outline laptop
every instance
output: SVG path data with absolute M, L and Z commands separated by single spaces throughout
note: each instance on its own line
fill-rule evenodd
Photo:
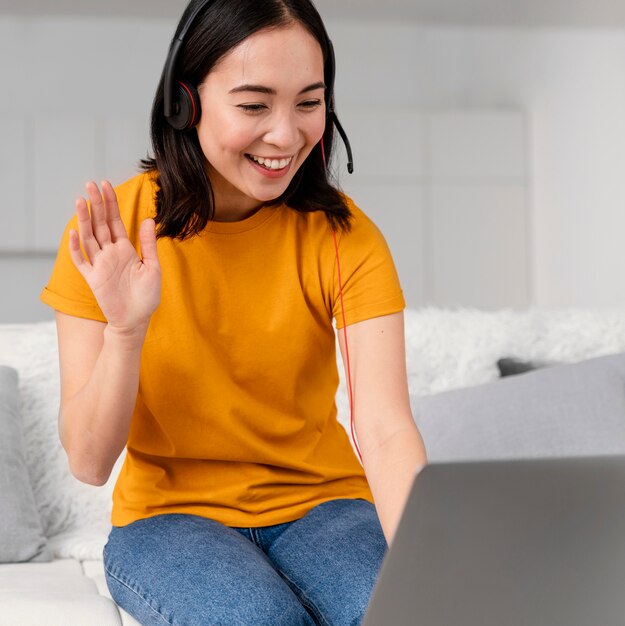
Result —
M 625 456 L 591 457 L 430 464 L 416 478 L 393 543 L 386 556 L 362 626 L 625 626 Z

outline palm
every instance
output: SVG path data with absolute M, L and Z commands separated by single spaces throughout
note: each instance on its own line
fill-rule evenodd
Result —
M 160 298 L 161 273 L 156 252 L 156 244 L 153 220 L 147 220 L 141 225 L 140 240 L 143 259 L 140 258 L 128 237 L 121 221 L 114 191 L 109 185 L 103 185 L 103 195 L 100 194 L 96 184 L 90 182 L 87 186 L 92 208 L 90 216 L 83 198 L 76 204 L 80 235 L 88 260 L 81 254 L 78 237 L 74 234 L 70 240 L 70 253 L 75 264 L 87 282 L 109 324 L 118 328 L 132 329 L 147 322 L 158 305 Z
M 142 263 L 128 238 L 109 245 L 96 256 L 92 265 L 93 271 L 87 281 L 95 296 L 102 310 L 106 312 L 107 321 L 115 325 L 123 325 L 122 321 L 135 316 L 139 319 L 149 316 L 156 307 L 160 288 L 160 273 Z

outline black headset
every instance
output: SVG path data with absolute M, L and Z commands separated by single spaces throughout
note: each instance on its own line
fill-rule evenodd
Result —
M 176 63 L 186 35 L 198 16 L 213 0 L 206 0 L 198 5 L 183 25 L 171 45 L 164 69 L 164 116 L 173 128 L 181 131 L 193 128 L 199 121 L 201 114 L 201 108 L 199 95 L 195 86 L 175 78 Z M 348 157 L 347 169 L 350 175 L 353 171 L 353 160 L 351 148 L 348 138 L 338 119 L 334 110 L 334 98 L 333 94 L 335 70 L 335 57 L 332 43 L 326 33 L 328 45 L 329 57 L 327 61 L 328 71 L 328 84 L 326 88 L 326 122 L 331 122 L 337 129 L 345 145 Z

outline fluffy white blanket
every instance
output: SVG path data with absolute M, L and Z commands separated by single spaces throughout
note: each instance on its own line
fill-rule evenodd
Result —
M 422 395 L 454 388 L 484 383 L 498 378 L 497 360 L 504 356 L 552 362 L 573 362 L 599 355 L 625 351 L 625 310 L 594 312 L 575 310 L 546 312 L 536 311 L 511 311 L 483 312 L 475 310 L 444 310 L 427 308 L 406 311 L 406 347 L 410 391 L 412 395 Z M 119 460 L 108 484 L 98 488 L 80 483 L 71 476 L 57 433 L 57 417 L 59 397 L 58 356 L 54 323 L 18 325 L 0 325 L 0 363 L 15 367 L 19 371 L 27 462 L 31 480 L 44 528 L 56 556 L 60 558 L 99 559 L 110 528 L 111 493 L 123 456 Z M 349 419 L 346 389 L 343 381 L 337 395 L 340 420 L 345 427 Z

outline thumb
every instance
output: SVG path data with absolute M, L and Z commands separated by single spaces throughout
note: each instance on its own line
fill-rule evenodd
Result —
M 149 266 L 154 266 L 159 267 L 156 242 L 156 229 L 154 220 L 149 218 L 141 222 L 139 234 L 140 249 L 143 263 Z

